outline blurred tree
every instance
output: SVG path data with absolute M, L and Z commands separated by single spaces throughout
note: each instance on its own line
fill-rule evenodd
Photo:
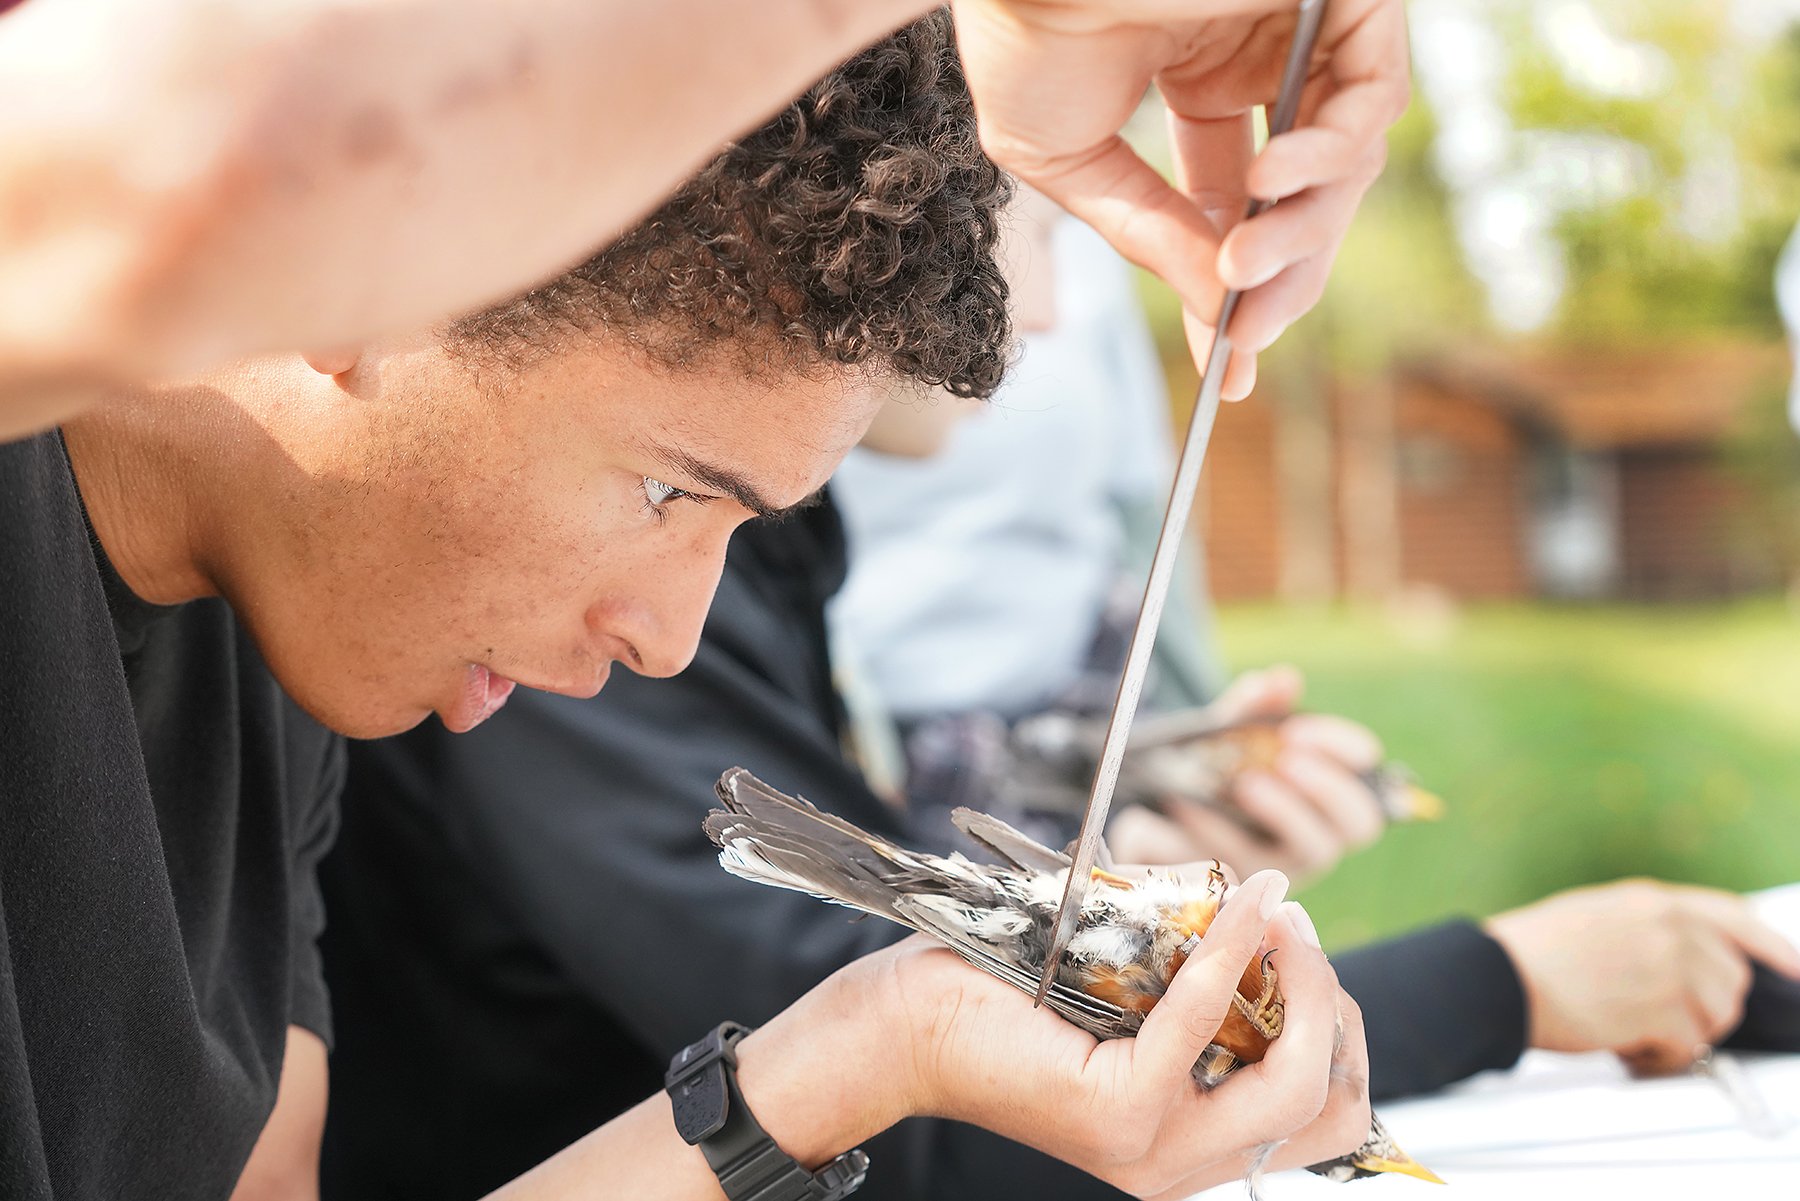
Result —
M 1520 165 L 1544 177 L 1547 202 L 1561 209 L 1553 228 L 1568 267 L 1567 284 L 1547 332 L 1563 342 L 1664 341 L 1671 336 L 1723 333 L 1769 338 L 1780 332 L 1769 287 L 1774 259 L 1800 211 L 1800 28 L 1767 42 L 1737 33 L 1715 4 L 1684 0 L 1544 0 L 1528 6 L 1503 6 L 1494 17 L 1515 49 L 1506 85 L 1506 107 L 1519 134 L 1514 143 L 1521 156 L 1569 157 L 1560 173 L 1552 160 Z M 1629 163 L 1632 175 L 1608 193 L 1599 167 L 1608 161 Z M 1596 21 L 1584 39 L 1566 17 L 1584 8 Z
M 1477 337 L 1492 330 L 1481 287 L 1461 255 L 1448 192 L 1433 163 L 1432 148 L 1440 132 L 1428 102 L 1420 97 L 1390 134 L 1388 166 L 1362 207 L 1341 252 L 1316 322 L 1298 324 L 1287 337 L 1315 341 L 1308 354 L 1324 353 L 1337 368 L 1358 373 L 1383 370 L 1397 358 Z

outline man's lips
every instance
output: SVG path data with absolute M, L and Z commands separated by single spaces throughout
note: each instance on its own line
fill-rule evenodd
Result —
M 445 727 L 455 733 L 464 733 L 476 727 L 504 706 L 518 682 L 501 675 L 480 664 L 468 664 L 462 692 L 451 709 L 440 711 Z M 591 677 L 580 681 L 565 683 L 522 682 L 526 688 L 585 700 L 597 695 L 609 677 L 611 665 L 609 661 L 601 664 Z
M 465 733 L 479 725 L 504 705 L 515 687 L 515 682 L 479 664 L 469 664 L 466 670 L 463 690 L 452 707 L 441 714 L 445 727 L 454 733 Z

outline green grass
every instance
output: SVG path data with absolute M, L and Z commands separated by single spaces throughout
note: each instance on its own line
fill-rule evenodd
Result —
M 1308 672 L 1308 708 L 1347 714 L 1367 723 L 1451 808 L 1442 823 L 1400 827 L 1303 894 L 1329 946 L 1345 946 L 1453 914 L 1483 916 L 1570 886 L 1640 874 L 1746 891 L 1800 879 L 1800 617 L 1777 601 L 1683 608 L 1496 606 L 1403 613 L 1226 606 L 1220 613 L 1220 638 L 1235 666 L 1291 662 Z

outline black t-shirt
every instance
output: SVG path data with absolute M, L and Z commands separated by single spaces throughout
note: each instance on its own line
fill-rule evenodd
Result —
M 748 886 L 721 871 L 701 828 L 718 774 L 738 761 L 803 788 L 852 820 L 899 835 L 892 817 L 842 758 L 823 627 L 823 605 L 843 577 L 843 544 L 836 511 L 824 504 L 777 524 L 749 525 L 735 536 L 694 664 L 672 680 L 650 680 L 622 671 L 590 702 L 520 690 L 489 722 L 461 736 L 432 725 L 384 742 L 351 744 L 343 833 L 322 874 L 332 920 L 323 945 L 337 1023 L 324 1161 L 326 1198 L 478 1198 L 661 1088 L 669 1056 L 726 1018 L 760 1024 L 842 963 L 894 941 L 902 932 L 884 922 L 852 922 L 805 896 Z M 896 1157 L 871 1146 L 882 1166 L 858 1197 L 895 1197 Z
M 326 1139 L 324 1190 L 327 1201 L 413 1198 L 455 1201 L 481 1196 L 660 1088 L 669 1056 L 723 1019 L 761 1023 L 842 964 L 904 937 L 901 927 L 726 875 L 700 829 L 720 771 L 739 763 L 876 833 L 943 850 L 951 828 L 911 829 L 840 753 L 839 717 L 826 648 L 824 606 L 843 578 L 845 545 L 829 503 L 779 525 L 750 525 L 734 539 L 694 664 L 670 680 L 619 674 L 593 701 L 519 692 L 502 712 L 466 736 L 424 727 L 398 739 L 352 746 L 343 836 L 322 874 L 333 920 L 323 943 L 339 1028 Z M 1506 955 L 1472 926 L 1457 924 L 1337 960 L 1367 1010 L 1371 1044 L 1384 1050 L 1375 1079 L 1415 1090 L 1514 1061 L 1522 1044 L 1522 1000 Z M 967 1125 L 913 1120 L 866 1144 L 874 1164 L 858 1200 L 958 1201 L 1027 1195 L 1045 1201 L 1109 1201 L 1124 1195 L 1055 1160 Z M 1459 1003 L 1425 1015 L 1385 998 L 1410 988 L 1417 972 L 1455 982 Z
M 342 745 L 288 702 L 222 600 L 153 607 L 130 594 L 92 540 L 61 439 L 49 434 L 0 446 L 0 1196 L 12 1201 L 143 1198 L 227 1199 L 274 1102 L 289 1023 L 329 1035 L 328 1005 L 314 945 L 324 919 L 313 870 L 331 839 L 343 766 Z

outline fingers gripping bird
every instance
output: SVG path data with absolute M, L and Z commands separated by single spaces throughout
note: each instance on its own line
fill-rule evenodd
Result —
M 727 870 L 748 880 L 803 892 L 888 919 L 937 938 L 973 965 L 1029 994 L 1035 991 L 1071 860 L 991 816 L 960 808 L 953 817 L 957 827 L 1005 861 L 1002 865 L 978 864 L 957 853 L 947 857 L 907 850 L 768 786 L 738 767 L 722 776 L 716 790 L 725 807 L 710 814 L 704 826 Z M 1215 863 L 1201 882 L 1158 871 L 1133 880 L 1097 869 L 1073 938 L 1045 1002 L 1058 1014 L 1100 1039 L 1132 1037 L 1210 925 L 1225 897 L 1226 879 Z M 1267 956 L 1246 966 L 1232 999 L 1230 1013 L 1194 1066 L 1194 1078 L 1205 1088 L 1215 1087 L 1240 1064 L 1258 1062 L 1283 1028 L 1283 1006 L 1276 969 Z M 1442 1182 L 1400 1150 L 1376 1120 L 1367 1141 L 1353 1154 L 1309 1169 L 1336 1181 L 1394 1172 Z

